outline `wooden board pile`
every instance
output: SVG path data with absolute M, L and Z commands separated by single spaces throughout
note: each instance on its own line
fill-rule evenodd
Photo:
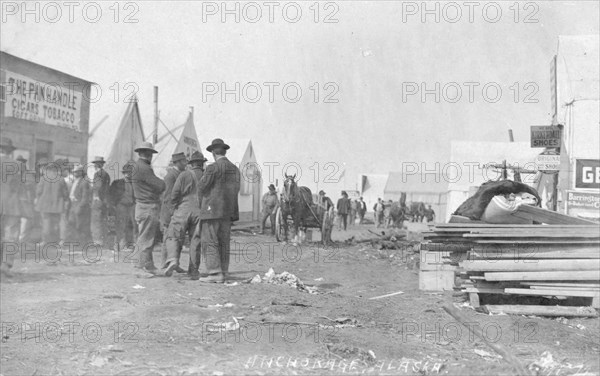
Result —
M 600 225 L 573 218 L 573 224 L 531 225 L 497 225 L 478 222 L 438 224 L 424 235 L 426 242 L 422 244 L 422 263 L 424 254 L 431 258 L 431 254 L 440 253 L 438 270 L 453 270 L 456 275 L 455 288 L 468 293 L 472 306 L 479 307 L 479 294 L 501 294 L 507 296 L 556 297 L 558 303 L 564 302 L 566 298 L 576 297 L 596 308 L 600 308 Z M 500 307 L 506 307 L 506 313 L 525 312 L 545 312 L 552 316 L 548 306 L 522 306 L 522 311 L 515 305 L 509 306 L 488 306 L 491 311 L 504 311 Z M 543 216 L 558 217 L 559 223 L 568 222 L 570 217 L 556 213 L 548 214 L 544 211 Z M 553 222 L 552 218 L 543 221 Z M 595 310 L 587 311 L 595 314 Z M 575 309 L 572 315 L 577 315 Z

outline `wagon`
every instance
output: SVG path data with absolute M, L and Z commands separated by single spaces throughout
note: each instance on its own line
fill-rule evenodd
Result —
M 326 244 L 331 242 L 331 234 L 334 222 L 334 210 L 332 206 L 328 211 L 322 206 L 313 203 L 309 205 L 310 207 L 309 215 L 304 220 L 305 227 L 300 230 L 306 231 L 306 229 L 311 228 L 319 229 L 322 236 L 322 242 Z M 292 226 L 292 219 L 290 215 L 284 212 L 280 205 L 277 209 L 275 219 L 275 236 L 277 241 L 285 241 L 286 239 L 287 230 Z

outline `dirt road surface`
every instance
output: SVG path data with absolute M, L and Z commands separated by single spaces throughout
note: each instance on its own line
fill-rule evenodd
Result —
M 12 277 L 2 279 L 1 296 L 2 335 L 0 369 L 2 375 L 323 375 L 354 374 L 391 375 L 514 375 L 516 370 L 464 326 L 458 323 L 441 308 L 446 304 L 454 304 L 470 319 L 469 324 L 489 340 L 505 347 L 533 374 L 545 375 L 598 374 L 599 328 L 597 319 L 554 319 L 518 316 L 490 316 L 470 310 L 464 296 L 452 292 L 426 293 L 418 289 L 418 260 L 405 250 L 376 250 L 370 243 L 346 244 L 343 240 L 366 233 L 372 226 L 353 226 L 346 232 L 333 231 L 337 246 L 325 248 L 316 243 L 304 244 L 300 247 L 274 242 L 273 237 L 234 231 L 230 282 L 226 284 L 202 284 L 178 273 L 171 277 L 143 278 L 133 270 L 135 255 L 104 250 L 99 254 L 92 248 L 85 253 L 62 250 L 57 261 L 58 251 L 48 250 L 42 255 L 31 252 L 16 259 Z M 271 267 L 277 274 L 288 271 L 310 288 L 316 287 L 316 294 L 285 284 L 247 283 L 252 277 L 264 275 Z M 403 293 L 377 299 L 372 298 L 402 291 Z M 182 266 L 187 267 L 186 252 L 182 257 Z M 157 247 L 154 255 L 156 264 L 160 256 Z

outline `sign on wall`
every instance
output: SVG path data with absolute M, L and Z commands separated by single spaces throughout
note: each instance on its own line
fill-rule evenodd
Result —
M 577 159 L 575 165 L 575 188 L 600 189 L 600 160 L 588 159 Z
M 538 155 L 535 160 L 536 166 L 539 171 L 546 172 L 558 171 L 560 168 L 560 155 L 556 154 L 547 154 L 541 153 L 543 154 Z
M 561 137 L 562 133 L 560 128 L 557 126 L 531 126 L 531 148 L 547 148 L 545 147 L 553 148 L 557 148 L 561 147 Z
M 80 132 L 82 92 L 76 90 L 77 86 L 76 82 L 62 82 L 46 83 L 6 70 L 5 89 L 5 117 L 14 118 L 69 128 Z
M 585 219 L 600 221 L 600 194 L 596 193 L 581 192 L 575 191 L 567 191 L 567 214 Z

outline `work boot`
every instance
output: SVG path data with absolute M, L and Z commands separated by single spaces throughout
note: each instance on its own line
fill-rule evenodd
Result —
M 175 269 L 175 273 L 176 272 L 181 274 L 186 273 L 188 272 L 186 271 L 178 265 Z
M 173 273 L 173 271 L 177 269 L 178 267 L 178 265 L 174 262 L 169 262 L 166 268 L 165 267 L 164 275 L 168 277 L 171 277 Z
M 204 283 L 223 283 L 224 281 L 224 277 L 222 273 L 217 273 L 204 277 L 202 277 L 198 278 L 198 281 Z

